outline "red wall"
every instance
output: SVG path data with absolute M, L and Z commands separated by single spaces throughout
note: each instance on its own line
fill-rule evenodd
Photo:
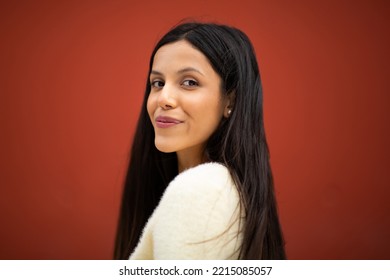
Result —
M 265 117 L 281 217 L 290 259 L 390 259 L 390 237 L 389 128 L 389 5 L 387 1 L 309 1 L 197 1 L 191 3 L 177 0 L 157 1 L 93 1 L 1 1 L 0 11 L 0 259 L 107 259 L 111 257 L 124 172 L 128 153 L 143 93 L 149 55 L 157 39 L 170 27 L 185 17 L 222 22 L 240 27 L 251 37 L 257 52 L 261 68 L 265 98 Z

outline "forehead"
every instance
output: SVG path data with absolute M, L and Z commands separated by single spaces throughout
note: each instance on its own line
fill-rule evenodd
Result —
M 152 70 L 155 70 L 160 72 L 167 71 L 176 71 L 182 68 L 191 67 L 196 68 L 205 72 L 214 71 L 210 63 L 205 55 L 188 42 L 184 40 L 183 40 L 167 44 L 161 47 L 156 53 L 153 60 Z

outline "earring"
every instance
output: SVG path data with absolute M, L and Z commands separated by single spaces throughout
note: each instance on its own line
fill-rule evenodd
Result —
M 232 112 L 232 110 L 230 108 L 227 113 L 228 115 L 229 117 Z

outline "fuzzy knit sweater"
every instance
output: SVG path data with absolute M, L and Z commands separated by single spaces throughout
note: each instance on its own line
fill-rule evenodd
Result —
M 145 226 L 139 242 L 132 254 L 129 259 L 237 259 L 242 239 L 241 228 L 244 221 L 239 216 L 239 196 L 234 183 L 226 167 L 218 163 L 205 163 L 189 169 L 182 172 L 168 185 L 158 205 Z

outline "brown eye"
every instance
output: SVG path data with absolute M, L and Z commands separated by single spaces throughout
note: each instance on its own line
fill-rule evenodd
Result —
M 151 82 L 151 87 L 156 88 L 162 88 L 164 86 L 164 82 L 160 80 L 156 80 Z
M 186 79 L 188 80 L 184 80 L 182 84 L 183 86 L 188 87 L 195 87 L 199 85 L 197 81 L 190 79 Z

